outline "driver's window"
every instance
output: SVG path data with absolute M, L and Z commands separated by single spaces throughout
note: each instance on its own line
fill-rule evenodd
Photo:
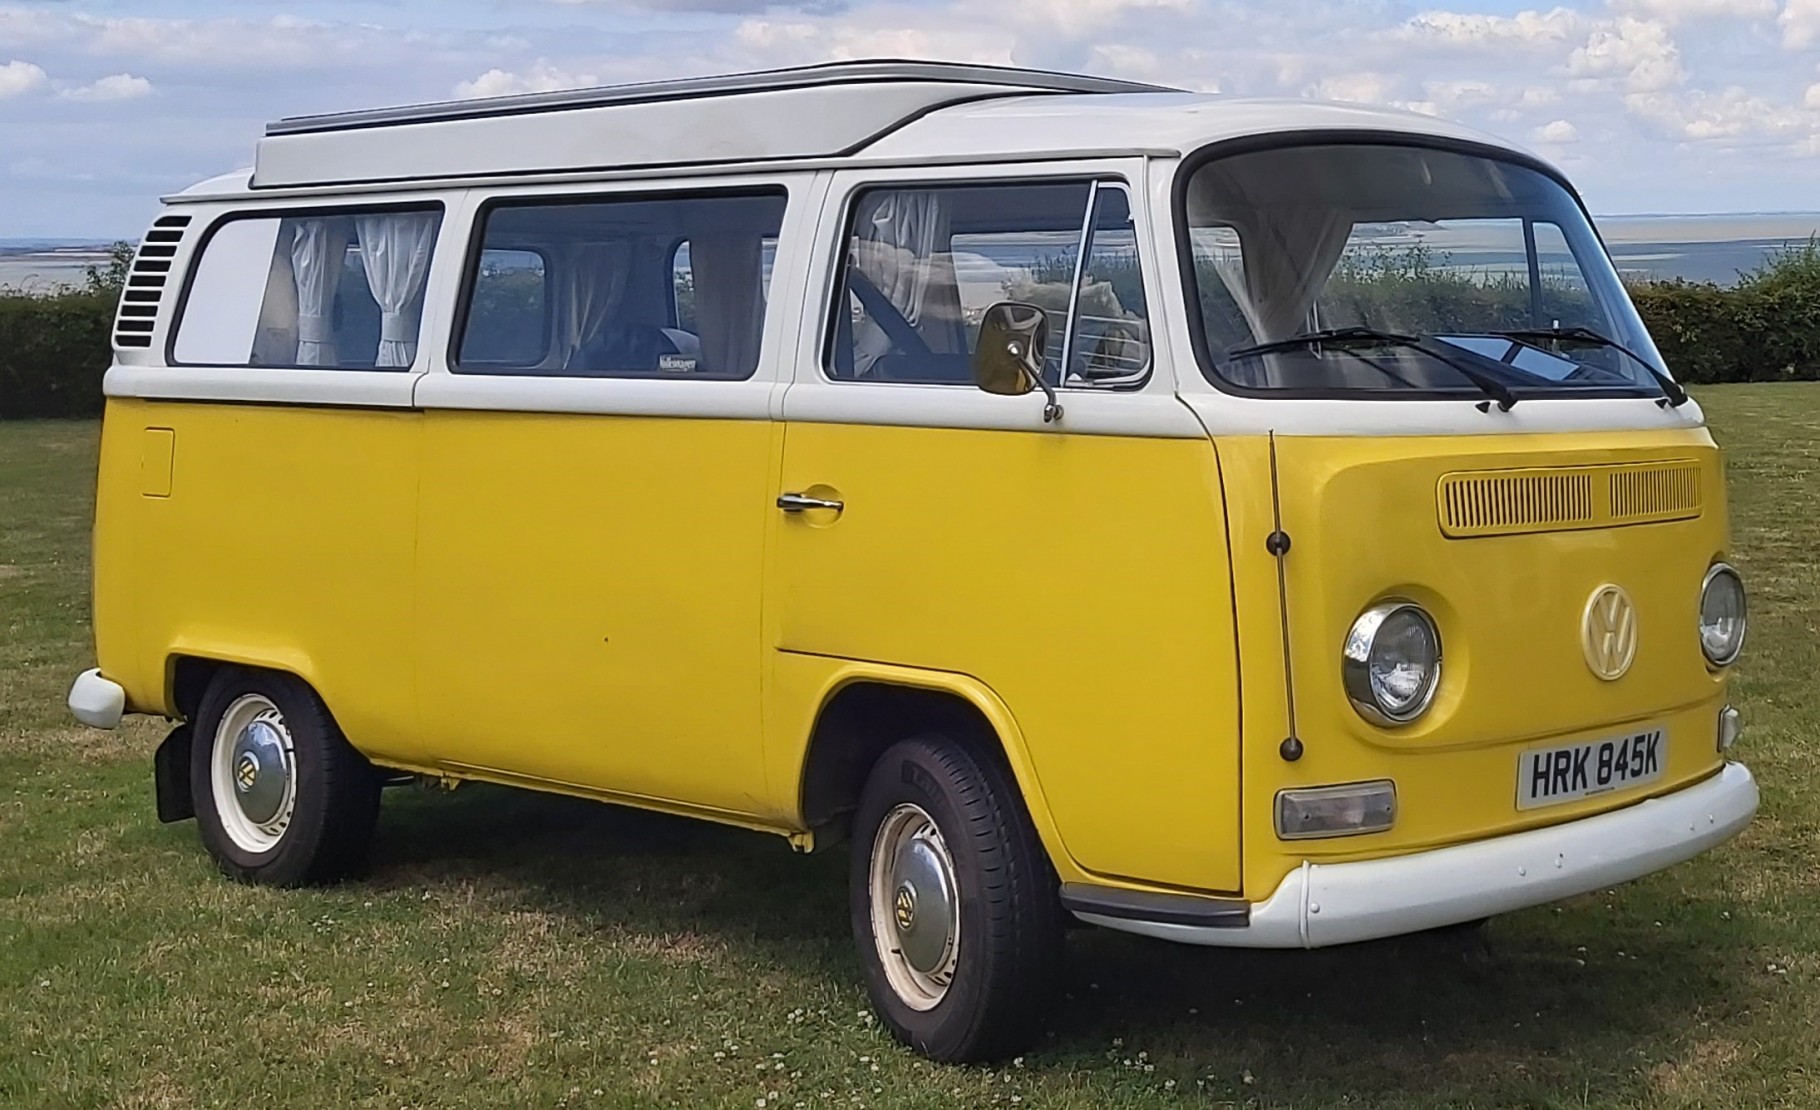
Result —
M 865 190 L 854 199 L 842 282 L 829 344 L 828 374 L 835 379 L 871 382 L 971 384 L 971 359 L 983 315 L 992 305 L 1010 300 L 1039 307 L 1050 317 L 1044 375 L 1050 382 L 1076 386 L 1136 384 L 1150 363 L 1147 317 L 1129 202 L 1122 187 L 1085 182 L 1032 182 Z

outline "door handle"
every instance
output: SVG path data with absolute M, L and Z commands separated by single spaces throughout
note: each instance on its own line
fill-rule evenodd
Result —
M 776 503 L 777 507 L 787 513 L 800 513 L 811 510 L 829 510 L 839 514 L 844 508 L 844 501 L 819 498 L 796 492 L 787 492 L 778 496 Z

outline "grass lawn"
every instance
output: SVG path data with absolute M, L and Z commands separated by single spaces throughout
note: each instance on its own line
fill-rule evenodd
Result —
M 1820 721 L 1813 696 L 1820 663 L 1820 385 L 1724 386 L 1699 393 L 1729 457 L 1738 559 L 1754 597 L 1754 630 L 1735 691 L 1748 723 L 1742 753 L 1764 782 L 1764 811 L 1744 837 L 1709 856 L 1630 886 L 1494 921 L 1483 943 L 1427 937 L 1305 954 L 1196 951 L 1093 930 L 1074 934 L 1072 968 L 1045 1045 L 1017 1064 L 993 1070 L 935 1067 L 896 1047 L 870 1020 L 846 926 L 843 853 L 798 858 L 775 838 L 490 788 L 389 793 L 372 878 L 334 890 L 277 893 L 226 883 L 199 849 L 192 824 L 160 826 L 153 813 L 149 756 L 162 732 L 148 721 L 109 734 L 74 727 L 62 705 L 68 681 L 90 662 L 85 586 L 96 427 L 85 423 L 0 424 L 0 1104 L 11 1106 L 816 1106 L 1517 1105 L 1820 1106 Z

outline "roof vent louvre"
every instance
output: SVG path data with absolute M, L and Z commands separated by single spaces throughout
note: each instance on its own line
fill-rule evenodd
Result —
M 158 218 L 143 240 L 131 266 L 116 318 L 114 342 L 117 349 L 149 349 L 173 262 L 192 217 L 185 215 L 166 215 Z

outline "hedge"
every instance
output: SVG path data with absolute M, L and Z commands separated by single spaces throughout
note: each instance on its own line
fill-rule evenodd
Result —
M 92 417 L 100 414 L 103 405 L 102 380 L 111 358 L 111 327 L 117 295 L 114 291 L 82 291 L 53 296 L 0 295 L 0 420 L 33 417 Z
M 1631 293 L 1662 354 L 1678 379 L 1694 384 L 1755 381 L 1820 380 L 1820 243 L 1811 242 L 1781 251 L 1732 286 L 1676 281 L 1632 284 Z M 131 254 L 123 243 L 108 268 L 91 274 L 86 288 L 51 296 L 0 293 L 0 419 L 96 416 L 102 409 L 101 381 L 111 357 L 110 336 L 113 311 Z M 1402 281 L 1399 271 L 1364 275 L 1376 281 Z M 1363 280 L 1358 272 L 1336 275 L 1342 282 Z

